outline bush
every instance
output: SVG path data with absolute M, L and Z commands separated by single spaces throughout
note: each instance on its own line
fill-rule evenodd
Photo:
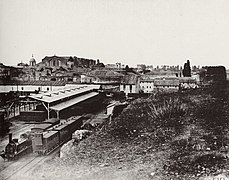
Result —
M 184 122 L 180 117 L 184 116 L 187 112 L 188 109 L 186 105 L 178 98 L 171 98 L 168 100 L 164 100 L 163 104 L 161 105 L 156 105 L 152 103 L 149 106 L 150 110 L 149 115 L 152 119 L 152 120 L 156 122 L 157 125 L 167 127 L 175 127 L 183 124 Z

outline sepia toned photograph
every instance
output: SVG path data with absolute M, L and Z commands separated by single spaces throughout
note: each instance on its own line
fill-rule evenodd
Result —
M 229 180 L 229 1 L 225 0 L 86 0 L 0 0 L 0 180 Z

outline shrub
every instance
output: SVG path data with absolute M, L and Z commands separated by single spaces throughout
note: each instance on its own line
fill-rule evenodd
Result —
M 181 125 L 184 121 L 181 120 L 180 117 L 184 116 L 187 112 L 188 109 L 186 105 L 178 98 L 171 98 L 168 100 L 164 100 L 163 104 L 159 105 L 152 104 L 154 103 L 149 104 L 150 112 L 148 113 L 149 115 L 156 124 L 160 126 L 171 127 L 178 126 L 176 125 Z

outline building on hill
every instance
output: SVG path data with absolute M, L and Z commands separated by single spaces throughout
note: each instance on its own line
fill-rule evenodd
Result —
M 29 66 L 35 66 L 36 65 L 36 61 L 34 57 L 33 58 L 33 54 L 32 57 L 29 62 Z
M 86 73 L 82 75 L 81 76 L 81 83 L 89 83 L 106 84 L 120 84 L 121 82 L 121 80 L 124 75 L 120 73 L 111 70 L 101 69 L 97 69 L 90 72 Z
M 130 72 L 128 73 L 124 76 L 123 76 L 120 86 L 120 91 L 125 93 L 126 94 L 135 93 L 139 93 L 140 87 L 140 76 L 138 74 L 130 73 Z
M 120 63 L 116 63 L 114 64 L 106 64 L 105 67 L 107 69 L 115 70 L 124 69 L 125 67 L 125 65 Z
M 146 76 L 141 76 L 140 83 L 140 88 L 142 92 L 147 93 L 152 93 L 154 89 L 154 79 L 155 79 L 154 77 L 145 75 Z
M 9 80 L 11 76 L 11 71 L 10 67 L 6 66 L 1 63 L 0 64 L 0 80 Z
M 179 85 L 180 83 L 178 78 L 156 78 L 154 81 L 154 85 L 155 89 L 161 91 L 159 90 L 168 91 L 178 91 L 179 89 Z
M 197 79 L 192 77 L 179 77 L 180 87 L 180 89 L 190 89 L 197 88 L 199 87 L 197 81 Z
M 51 57 L 46 56 L 46 57 L 42 59 L 42 64 L 46 65 L 44 66 L 58 67 L 62 66 L 67 67 L 67 64 L 69 57 L 60 57 L 53 55 L 55 56 L 49 56 Z
M 202 68 L 199 74 L 200 74 L 200 80 L 202 84 L 215 84 L 219 83 L 223 84 L 227 80 L 227 76 L 226 69 L 224 66 L 206 66 Z
M 145 71 L 146 69 L 146 65 L 144 64 L 137 64 L 137 72 L 141 72 L 140 73 Z
M 152 93 L 156 91 L 178 91 L 180 86 L 180 82 L 179 78 L 175 77 L 157 77 L 146 75 L 144 76 L 142 76 L 140 80 L 140 90 L 144 93 Z
M 0 63 L 0 81 L 3 82 L 7 81 L 12 80 L 18 77 L 22 72 L 23 67 L 19 67 L 7 66 L 3 65 L 5 64 Z
M 62 66 L 63 67 L 68 67 L 72 68 L 75 67 L 79 67 L 90 68 L 96 64 L 96 61 L 91 59 L 81 58 L 75 57 L 77 56 L 72 57 L 70 56 L 59 56 L 53 55 L 55 56 L 49 56 L 51 57 L 45 56 L 47 57 L 43 58 L 41 63 L 45 65 L 45 66 L 58 67 Z

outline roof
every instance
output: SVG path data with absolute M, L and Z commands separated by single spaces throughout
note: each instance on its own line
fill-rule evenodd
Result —
M 55 124 L 59 124 L 60 122 L 60 120 L 56 118 L 51 118 L 49 119 L 44 121 L 41 123 L 46 123 Z
M 80 119 L 84 116 L 71 116 L 71 117 L 67 119 L 67 121 L 76 120 Z
M 179 79 L 180 83 L 195 83 L 196 81 L 196 79 L 191 77 L 180 77 Z
M 43 133 L 43 138 L 48 138 L 52 136 L 57 133 L 59 132 L 56 131 L 51 131 Z
M 122 83 L 125 84 L 136 84 L 139 76 L 135 74 L 130 73 L 126 75 L 125 75 L 122 80 Z
M 58 126 L 53 127 L 54 129 L 55 130 L 59 131 L 63 129 L 70 124 L 65 123 L 63 124 L 62 124 Z
M 34 129 L 38 129 L 45 130 L 53 126 L 52 124 L 39 124 L 35 125 L 35 126 L 31 128 L 31 130 Z
M 69 119 L 67 119 L 67 121 L 65 123 L 70 125 L 77 121 L 82 120 L 82 116 L 77 116 L 77 117 Z
M 72 99 L 65 102 L 60 103 L 56 105 L 50 107 L 50 109 L 52 109 L 58 111 L 65 109 L 76 104 L 85 100 L 93 97 L 99 94 L 100 93 L 95 92 L 91 92 L 87 94 L 85 94 L 83 95 Z
M 123 77 L 124 75 L 120 73 L 110 70 L 102 69 L 103 70 L 99 69 L 98 69 L 93 71 L 92 71 L 87 74 L 87 75 L 91 76 L 102 77 Z
M 172 79 L 174 78 L 168 79 L 164 79 L 166 78 L 162 79 L 155 79 L 154 83 L 156 87 L 157 86 L 178 86 L 179 84 L 179 80 L 177 79 Z
M 22 81 L 10 80 L 12 81 L 8 81 L 4 82 L 4 85 L 27 85 L 42 86 L 65 86 L 66 84 L 66 82 L 64 81 Z
M 54 102 L 62 99 L 71 97 L 77 95 L 81 94 L 82 93 L 89 92 L 95 89 L 99 89 L 100 85 L 74 85 L 72 86 L 67 86 L 61 89 L 54 91 L 49 91 L 45 93 L 34 94 L 29 96 L 31 98 L 40 101 L 48 103 Z

